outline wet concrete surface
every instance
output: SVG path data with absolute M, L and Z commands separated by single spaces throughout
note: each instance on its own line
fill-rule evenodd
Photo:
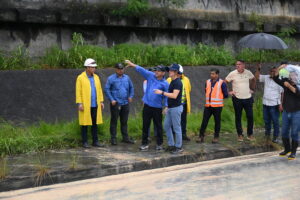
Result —
M 106 199 L 137 199 L 141 200 L 156 199 L 165 199 L 180 200 L 184 199 L 227 200 L 254 200 L 258 199 L 269 200 L 298 200 L 300 192 L 300 160 L 289 161 L 286 157 L 279 157 L 277 152 L 267 152 L 258 154 L 235 157 L 174 166 L 165 168 L 123 174 L 69 183 L 15 191 L 0 193 L 0 199 L 11 199 L 17 200 L 21 199 L 40 200 L 57 199 L 62 200 L 87 200 L 91 199 L 95 200 Z
M 149 152 L 140 152 L 138 149 L 140 142 L 133 145 L 124 144 L 120 143 L 116 146 L 112 146 L 108 145 L 104 148 L 95 148 L 85 149 L 81 148 L 55 151 L 50 151 L 42 153 L 32 153 L 7 157 L 6 164 L 7 173 L 3 179 L 0 179 L 0 192 L 25 188 L 75 181 L 113 175 L 125 173 L 165 167 L 181 164 L 191 163 L 229 157 L 265 152 L 274 150 L 273 146 L 244 143 L 229 145 L 228 142 L 217 144 L 210 144 L 206 143 L 202 144 L 195 143 L 194 141 L 184 143 L 184 147 L 185 151 L 181 154 L 175 155 L 162 151 L 159 152 L 155 151 L 155 144 L 151 143 Z

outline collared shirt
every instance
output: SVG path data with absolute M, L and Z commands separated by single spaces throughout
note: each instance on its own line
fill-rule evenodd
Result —
M 87 73 L 88 78 L 90 82 L 91 90 L 91 107 L 97 107 L 97 100 L 96 89 L 95 85 L 94 76 L 89 76 Z
M 225 84 L 224 80 L 221 86 L 221 88 L 223 95 L 223 97 L 226 98 L 228 97 L 228 92 L 226 82 Z M 217 81 L 218 82 L 220 79 L 219 78 L 215 81 L 214 82 L 211 78 L 211 92 L 214 87 Z M 205 87 L 204 88 L 206 93 L 206 81 L 205 83 Z
M 139 72 L 147 81 L 147 85 L 143 98 L 143 102 L 149 106 L 152 107 L 158 108 L 162 108 L 164 106 L 162 105 L 167 106 L 167 97 L 163 96 L 164 95 L 156 94 L 154 92 L 156 88 L 165 92 L 168 92 L 168 89 L 169 85 L 167 81 L 164 78 L 160 80 L 157 79 L 154 72 L 151 72 L 147 70 L 140 66 L 136 66 L 135 68 L 137 72 Z
M 124 74 L 121 76 L 119 76 L 115 73 L 108 77 L 105 87 L 105 93 L 107 97 L 108 97 L 110 101 L 117 101 L 119 105 L 124 105 L 128 104 L 128 98 L 133 98 L 134 94 L 134 90 L 132 82 L 129 76 L 125 74 Z
M 283 93 L 283 88 L 276 83 L 275 82 L 271 77 L 270 79 L 270 75 L 260 75 L 259 77 L 259 81 L 262 82 L 264 82 L 264 89 L 263 100 L 263 104 L 269 106 L 275 106 L 281 104 L 281 93 Z
M 243 73 L 240 73 L 236 70 L 233 71 L 229 73 L 227 77 L 224 79 L 229 82 L 233 81 L 232 82 L 232 88 L 235 93 L 235 96 L 239 99 L 246 99 L 251 98 L 250 86 L 249 81 L 250 80 L 254 78 L 254 76 L 250 70 L 245 69 Z

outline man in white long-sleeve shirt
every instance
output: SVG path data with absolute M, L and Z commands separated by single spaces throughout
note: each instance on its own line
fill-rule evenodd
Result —
M 265 124 L 265 134 L 268 140 L 270 138 L 272 123 L 273 125 L 273 140 L 271 140 L 275 143 L 278 143 L 279 131 L 279 111 L 282 111 L 282 106 L 281 101 L 283 93 L 283 88 L 274 82 L 273 77 L 274 77 L 276 68 L 275 67 L 270 69 L 270 71 L 269 75 L 261 75 L 260 72 L 260 66 L 258 66 L 255 75 L 257 81 L 264 83 L 263 105 L 263 116 Z

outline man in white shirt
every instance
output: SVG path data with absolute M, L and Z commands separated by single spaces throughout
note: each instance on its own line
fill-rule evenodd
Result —
M 230 95 L 232 95 L 232 99 L 235 112 L 235 123 L 238 136 L 238 141 L 242 142 L 244 138 L 243 134 L 243 130 L 241 122 L 243 108 L 245 110 L 247 119 L 247 139 L 251 141 L 256 140 L 253 136 L 253 99 L 252 94 L 255 87 L 255 78 L 253 74 L 249 70 L 245 69 L 245 62 L 242 60 L 236 60 L 236 70 L 229 73 L 225 80 L 228 83 L 232 83 L 232 91 L 229 92 Z
M 275 74 L 276 68 L 276 67 L 271 68 L 270 71 L 269 75 L 261 75 L 260 72 L 260 66 L 258 66 L 256 71 L 255 74 L 255 78 L 260 82 L 264 83 L 263 106 L 263 116 L 265 124 L 265 134 L 268 140 L 270 138 L 272 123 L 273 125 L 273 138 L 272 142 L 277 143 L 278 143 L 279 129 L 279 111 L 283 109 L 282 108 L 281 101 L 283 93 L 283 88 L 274 82 L 273 78 Z

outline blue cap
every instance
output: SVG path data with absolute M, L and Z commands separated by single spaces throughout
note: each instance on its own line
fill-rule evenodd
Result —
M 169 71 L 175 71 L 179 72 L 180 66 L 177 64 L 175 63 L 170 66 Z

